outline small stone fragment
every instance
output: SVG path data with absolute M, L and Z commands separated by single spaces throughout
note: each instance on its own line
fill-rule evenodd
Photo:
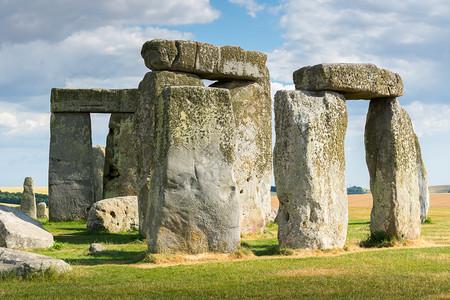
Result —
M 20 208 L 25 214 L 34 219 L 36 219 L 37 215 L 36 214 L 36 203 L 32 177 L 26 177 L 24 181 L 23 188 L 23 192 L 21 198 Z
M 37 204 L 37 218 L 44 218 L 48 217 L 47 210 L 47 206 L 45 202 L 41 202 Z
M 369 99 L 388 97 L 397 97 L 403 95 L 403 84 L 400 75 L 384 69 L 380 69 L 372 64 L 336 63 L 327 63 L 304 67 L 294 72 L 293 77 L 296 89 L 300 90 L 319 91 L 323 91 L 327 90 L 341 92 L 347 100 L 354 99 Z
M 92 243 L 89 248 L 89 252 L 94 253 L 98 253 L 106 250 L 106 248 L 102 245 L 98 243 Z
M 274 171 L 277 194 L 280 204 L 277 219 L 279 225 L 278 236 L 280 247 L 314 249 L 340 248 L 344 246 L 347 232 L 348 216 L 345 170 L 344 142 L 347 125 L 347 111 L 344 97 L 340 94 L 333 92 L 312 92 L 295 90 L 297 91 L 278 91 L 275 95 L 275 116 L 276 142 L 274 150 Z

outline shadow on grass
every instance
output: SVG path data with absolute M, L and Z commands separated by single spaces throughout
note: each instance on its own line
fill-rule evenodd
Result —
M 63 259 L 67 262 L 72 265 L 81 265 L 88 266 L 109 264 L 124 265 L 136 263 L 141 261 L 146 255 L 147 251 L 136 251 L 114 250 L 106 250 L 96 253 L 88 253 L 85 257 L 71 258 Z
M 97 242 L 98 243 L 124 244 L 132 243 L 143 242 L 144 240 L 139 233 L 118 233 L 96 232 L 85 232 L 79 232 L 71 233 L 56 235 L 54 238 L 55 242 L 61 243 L 76 244 L 89 244 Z
M 370 221 L 364 222 L 360 222 L 356 221 L 354 222 L 350 222 L 348 223 L 349 227 L 351 225 L 369 225 L 370 223 Z
M 294 250 L 285 248 L 280 248 L 278 244 L 274 245 L 273 244 L 269 245 L 270 244 L 260 245 L 252 245 L 246 242 L 241 242 L 241 247 L 252 252 L 253 252 L 254 255 L 259 256 L 271 256 L 288 255 L 292 255 Z

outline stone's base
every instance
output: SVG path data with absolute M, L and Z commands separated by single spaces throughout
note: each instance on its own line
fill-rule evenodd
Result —
M 213 252 L 232 252 L 238 250 L 240 241 L 239 220 L 239 206 L 235 181 L 232 170 L 234 154 L 234 121 L 231 108 L 229 91 L 220 88 L 185 87 L 167 87 L 159 98 L 156 120 L 157 136 L 147 207 L 145 226 L 149 250 L 156 253 L 178 251 L 190 253 Z
M 341 94 L 330 92 L 278 91 L 275 96 L 275 116 L 276 142 L 274 150 L 274 171 L 278 197 L 280 204 L 277 220 L 279 225 L 278 238 L 281 247 L 294 248 L 317 249 L 339 248 L 344 246 L 347 231 L 348 217 L 345 170 L 344 142 L 347 124 L 347 113 L 345 99 Z
M 366 122 L 365 136 L 366 160 L 370 175 L 370 186 L 373 197 L 373 204 L 370 228 L 371 233 L 377 233 L 381 232 L 399 239 L 416 240 L 420 238 L 420 219 L 419 180 L 415 136 L 410 118 L 406 112 L 395 98 L 371 99 Z

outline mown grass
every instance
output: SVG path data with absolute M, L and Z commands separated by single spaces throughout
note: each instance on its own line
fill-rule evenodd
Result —
M 237 253 L 213 257 L 217 262 L 201 263 L 200 259 L 162 255 L 146 255 L 146 244 L 137 233 L 86 233 L 84 222 L 57 223 L 45 222 L 44 226 L 53 233 L 60 249 L 40 249 L 35 252 L 66 260 L 73 265 L 74 272 L 61 276 L 47 276 L 29 279 L 8 278 L 0 282 L 0 298 L 66 299 L 115 298 L 127 299 L 142 298 L 196 299 L 209 298 L 276 298 L 367 299 L 408 299 L 434 297 L 448 298 L 450 294 L 450 219 L 450 208 L 430 209 L 430 216 L 433 222 L 422 226 L 422 236 L 425 241 L 418 245 L 410 244 L 413 248 L 401 246 L 373 250 L 360 248 L 359 243 L 368 236 L 370 209 L 351 209 L 346 250 L 310 251 L 303 250 L 279 249 L 276 236 L 277 225 L 272 224 L 260 235 L 250 235 L 242 237 L 242 249 Z M 94 255 L 88 252 L 89 243 L 100 242 L 106 247 L 107 251 Z M 174 266 L 173 262 L 183 262 Z M 426 248 L 416 248 L 422 245 Z

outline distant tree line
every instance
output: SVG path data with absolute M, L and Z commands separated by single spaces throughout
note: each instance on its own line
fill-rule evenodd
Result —
M 22 193 L 18 192 L 14 193 L 4 192 L 0 190 L 0 203 L 16 204 L 20 205 L 20 204 Z M 36 203 L 45 202 L 48 206 L 48 195 L 43 194 L 35 193 Z
M 351 186 L 353 187 L 348 187 L 347 190 L 347 194 L 364 194 L 366 193 L 362 187 L 356 186 Z

